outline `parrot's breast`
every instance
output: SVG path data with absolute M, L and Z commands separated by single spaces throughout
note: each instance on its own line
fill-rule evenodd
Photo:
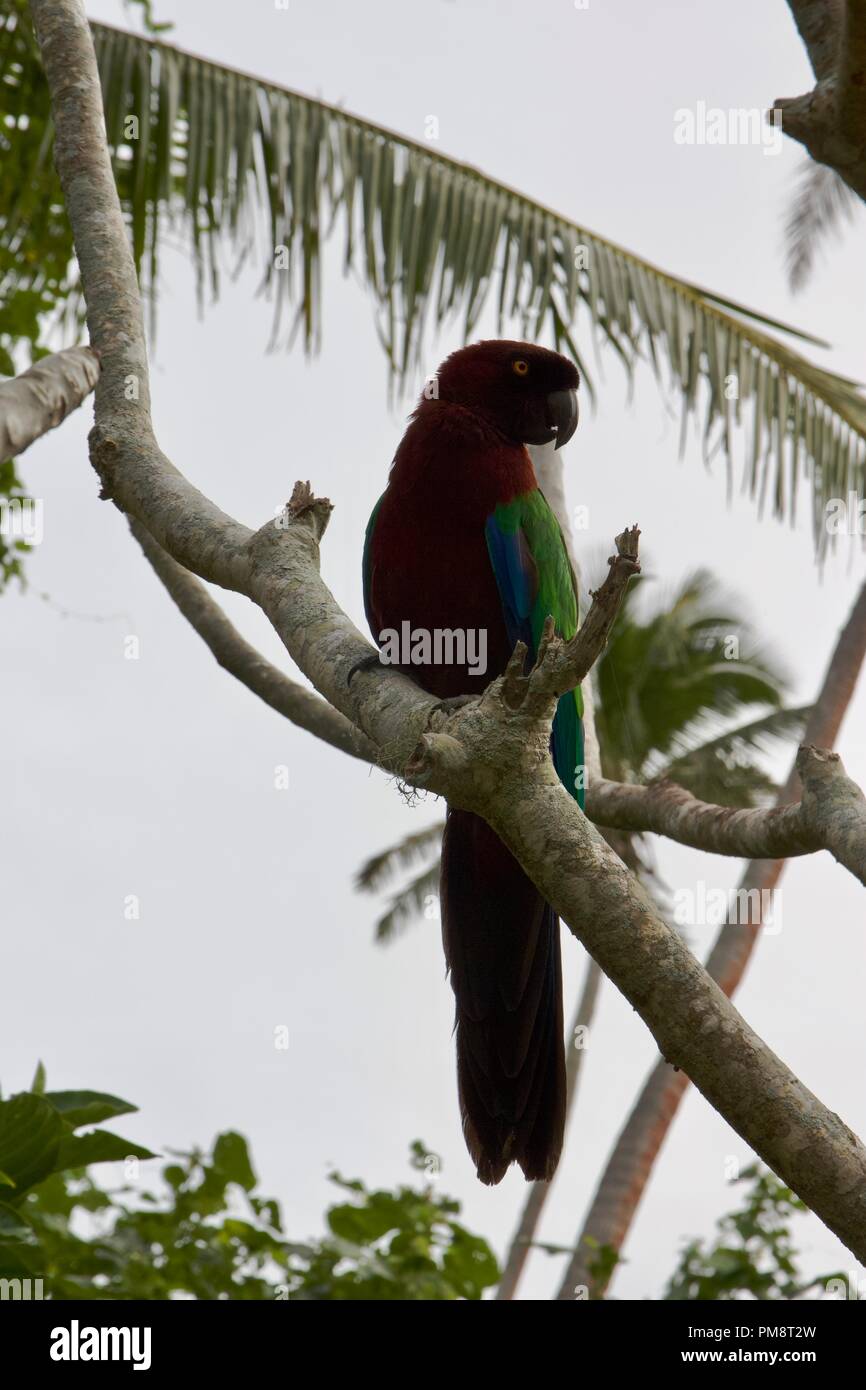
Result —
M 445 525 L 427 509 L 407 518 L 405 500 L 390 507 L 387 492 L 379 511 L 371 557 L 370 606 L 374 619 L 374 635 L 384 655 L 425 689 L 443 699 L 460 694 L 480 694 L 487 684 L 505 669 L 510 650 L 499 594 L 490 562 L 483 526 L 451 517 Z
M 503 671 L 512 652 L 485 533 L 486 521 L 498 505 L 538 486 L 526 448 L 507 442 L 492 426 L 470 412 L 443 402 L 424 402 L 411 422 L 397 451 L 387 487 L 375 515 L 368 556 L 367 604 L 372 630 L 383 656 L 440 699 L 461 694 L 480 694 L 488 683 Z

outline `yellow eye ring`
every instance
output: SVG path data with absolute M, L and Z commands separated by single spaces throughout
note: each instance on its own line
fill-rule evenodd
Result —
M 526 376 L 529 371 L 529 363 L 524 359 L 516 359 L 512 364 L 512 369 L 518 376 Z

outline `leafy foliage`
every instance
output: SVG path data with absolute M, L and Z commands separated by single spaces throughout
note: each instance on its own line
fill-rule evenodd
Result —
M 11 377 L 49 352 L 45 338 L 69 316 L 75 321 L 79 312 L 72 292 L 77 281 L 71 233 L 62 204 L 62 196 L 51 162 L 53 129 L 45 102 L 32 107 L 22 84 L 14 78 L 18 69 L 10 53 L 22 16 L 22 6 L 14 13 L 4 13 L 6 6 L 0 7 L 0 109 L 0 377 Z M 29 548 L 24 541 L 0 533 L 0 592 L 13 577 L 23 582 L 22 558 Z M 23 498 L 27 496 L 12 460 L 0 460 L 0 498 Z
M 757 635 L 736 600 L 726 595 L 707 570 L 686 577 L 670 596 L 648 611 L 645 601 L 653 580 L 640 575 L 629 585 L 607 648 L 595 669 L 597 700 L 596 723 L 605 775 L 615 779 L 641 781 L 662 776 L 674 779 L 702 798 L 729 805 L 754 805 L 774 792 L 774 784 L 755 761 L 756 754 L 800 731 L 808 714 L 808 708 L 786 709 L 782 703 L 790 680 Z M 762 711 L 742 724 L 744 710 Z
M 302 1244 L 286 1238 L 279 1203 L 256 1193 L 258 1182 L 244 1137 L 232 1130 L 218 1135 L 210 1151 L 173 1152 L 152 1192 L 129 1180 L 111 1191 L 96 1183 L 88 1168 L 90 1164 L 123 1160 L 129 1177 L 137 1175 L 139 1162 L 156 1156 L 108 1131 L 89 1127 L 136 1109 L 125 1101 L 95 1092 L 45 1092 L 41 1065 L 31 1089 L 0 1104 L 0 1279 L 43 1279 L 44 1296 L 56 1299 L 193 1299 L 414 1300 L 478 1299 L 500 1277 L 489 1245 L 458 1222 L 460 1204 L 435 1190 L 440 1161 L 416 1141 L 411 1150 L 412 1167 L 427 1178 L 421 1187 L 401 1186 L 396 1191 L 370 1190 L 361 1182 L 330 1174 L 344 1197 L 327 1211 L 328 1235 Z
M 63 1175 L 86 1164 L 153 1158 L 152 1152 L 96 1125 L 134 1111 L 135 1107 L 113 1096 L 89 1091 L 46 1092 L 44 1071 L 40 1063 L 30 1090 L 0 1101 L 0 1276 L 5 1277 L 26 1277 L 41 1273 L 45 1255 L 40 1236 L 39 1204 L 43 1194 L 63 1185 Z
M 791 1230 L 791 1218 L 808 1210 L 801 1200 L 771 1172 L 756 1164 L 744 1170 L 735 1182 L 751 1184 L 741 1209 L 722 1217 L 718 1223 L 719 1237 L 707 1247 L 699 1240 L 690 1241 L 683 1249 L 680 1259 L 663 1296 L 666 1300 L 723 1301 L 744 1297 L 761 1300 L 794 1300 L 825 1286 L 828 1280 L 840 1275 L 823 1275 L 806 1281 L 800 1273 Z
M 279 1202 L 261 1195 L 246 1139 L 234 1130 L 218 1134 L 209 1151 L 172 1152 L 150 1186 L 139 1182 L 139 1165 L 157 1155 L 97 1126 L 136 1109 L 117 1097 L 88 1090 L 49 1092 L 41 1063 L 30 1089 L 0 1102 L 0 1280 L 42 1279 L 42 1296 L 53 1299 L 159 1300 L 185 1298 L 212 1300 L 403 1301 L 479 1300 L 501 1277 L 490 1245 L 459 1222 L 460 1203 L 439 1191 L 440 1160 L 416 1140 L 409 1155 L 417 1181 L 392 1190 L 368 1188 L 361 1180 L 329 1174 L 341 1197 L 325 1211 L 327 1230 L 322 1237 L 299 1242 L 287 1237 Z M 665 1292 L 665 1299 L 800 1298 L 836 1275 L 804 1280 L 799 1271 L 789 1221 L 806 1207 L 771 1173 L 754 1164 L 737 1181 L 752 1183 L 742 1207 L 718 1221 L 719 1238 L 706 1249 L 701 1241 L 688 1241 Z M 95 1182 L 90 1165 L 124 1160 L 124 1183 L 111 1189 Z M 593 1273 L 603 1273 L 619 1260 L 615 1250 L 599 1247 Z M 570 1248 L 540 1243 L 551 1254 L 570 1253 Z M 4 1284 L 3 1297 L 16 1296 Z
M 333 1173 L 332 1180 L 352 1195 L 350 1201 L 330 1208 L 326 1216 L 332 1235 L 315 1247 L 301 1283 L 291 1294 L 307 1298 L 437 1300 L 460 1298 L 476 1300 L 500 1278 L 496 1260 L 485 1240 L 468 1232 L 457 1220 L 461 1204 L 436 1192 L 431 1181 L 420 1190 L 402 1186 L 394 1192 L 368 1190 L 360 1180 L 348 1181 Z M 439 1173 L 438 1159 L 417 1140 L 412 1146 L 412 1167 L 431 1176 Z
M 13 577 L 23 584 L 24 578 L 22 560 L 31 548 L 23 538 L 0 534 L 0 592 Z M 0 463 L 0 502 L 26 498 L 28 494 L 16 473 L 14 460 L 8 459 Z
M 547 333 L 577 361 L 590 394 L 594 383 L 575 338 L 580 320 L 617 354 L 630 375 L 639 361 L 649 361 L 663 390 L 673 390 L 682 402 L 683 436 L 690 416 L 702 416 L 705 447 L 722 447 L 732 484 L 734 428 L 743 427 L 749 439 L 743 483 L 761 507 L 770 488 L 774 514 L 794 518 L 799 481 L 806 475 L 812 483 L 814 540 L 819 553 L 826 547 L 825 501 L 866 487 L 866 405 L 857 385 L 808 362 L 765 329 L 794 330 L 672 275 L 468 166 L 332 106 L 186 53 L 154 38 L 93 24 L 117 184 L 130 226 L 136 263 L 155 303 L 160 243 L 166 229 L 182 228 L 193 256 L 200 291 L 218 292 L 221 256 L 227 247 L 235 264 L 267 247 L 262 278 L 274 297 L 274 343 L 301 330 L 309 349 L 320 337 L 322 242 L 339 223 L 343 228 L 345 268 L 360 269 L 376 301 L 379 331 L 394 373 L 404 380 L 421 362 L 424 325 L 431 314 L 439 325 L 460 315 L 466 337 L 472 334 L 487 298 L 495 292 L 500 324 L 514 317 L 527 337 Z M 48 97 L 23 0 L 0 0 L 0 123 L 17 131 L 24 110 L 40 138 L 17 140 L 13 170 L 22 192 L 0 203 L 0 244 L 11 249 L 26 198 L 63 223 L 57 185 L 48 157 Z M 40 281 L 41 269 L 21 260 L 16 289 Z M 288 333 L 282 329 L 289 307 L 295 309 Z

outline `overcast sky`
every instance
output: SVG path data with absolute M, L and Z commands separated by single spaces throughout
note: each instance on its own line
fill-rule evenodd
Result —
M 377 904 L 353 893 L 353 874 L 366 855 L 441 816 L 432 799 L 409 809 L 391 782 L 298 732 L 222 672 L 159 586 L 112 505 L 101 504 L 86 452 L 89 405 L 25 456 L 21 473 L 44 505 L 44 541 L 27 564 L 30 590 L 0 599 L 3 641 L 4 801 L 6 968 L 0 977 L 3 1090 L 26 1087 L 41 1056 L 52 1088 L 85 1086 L 119 1093 L 141 1106 L 118 1130 L 155 1148 L 207 1143 L 221 1127 L 248 1135 L 265 1191 L 281 1198 L 293 1236 L 319 1233 L 330 1164 L 376 1185 L 406 1181 L 409 1142 L 418 1136 L 443 1157 L 442 1187 L 463 1200 L 465 1220 L 503 1252 L 526 1189 L 516 1169 L 494 1190 L 479 1185 L 460 1136 L 451 1032 L 453 1005 L 435 923 L 421 923 L 386 951 L 371 943 Z M 534 0 L 533 5 L 482 0 L 291 0 L 287 11 L 268 0 L 159 2 L 179 45 L 314 95 L 420 140 L 429 114 L 439 117 L 440 147 L 683 277 L 807 328 L 836 345 L 821 362 L 863 379 L 863 212 L 794 301 L 784 276 L 781 222 L 801 151 L 786 140 L 775 156 L 756 146 L 685 146 L 672 138 L 678 108 L 760 108 L 810 87 L 810 71 L 784 0 L 655 0 Z M 304 477 L 337 505 L 323 548 L 322 573 L 340 603 L 363 628 L 360 563 L 365 523 L 383 484 L 409 405 L 388 406 L 385 365 L 364 286 L 342 276 L 337 244 L 325 258 L 324 349 L 311 363 L 298 351 L 265 355 L 271 316 L 252 269 L 197 318 L 192 274 L 183 256 L 167 253 L 153 366 L 154 422 L 164 452 L 227 512 L 257 527 Z M 622 372 L 609 357 L 595 415 L 587 407 L 565 458 L 569 505 L 587 504 L 593 525 L 577 539 L 590 555 L 606 554 L 614 533 L 637 519 L 660 594 L 701 564 L 730 584 L 795 678 L 794 699 L 809 700 L 862 579 L 862 558 L 843 547 L 819 579 L 807 530 L 759 520 L 746 499 L 726 508 L 723 464 L 706 473 L 696 438 L 679 461 L 677 428 L 646 371 L 629 405 Z M 790 864 L 783 879 L 783 930 L 762 940 L 736 1003 L 750 1023 L 832 1110 L 866 1134 L 863 890 L 824 854 Z M 658 1297 L 684 1236 L 706 1235 L 739 1195 L 726 1187 L 726 1166 L 749 1153 L 700 1095 L 687 1094 L 626 1246 L 617 1297 Z M 606 982 L 566 1150 L 540 1233 L 551 1243 L 573 1238 L 615 1135 L 657 1053 L 650 1035 L 630 1007 Z M 661 843 L 659 865 L 672 888 L 734 884 L 741 865 Z M 811 1216 L 797 1229 L 808 1272 L 855 1268 L 850 1254 Z M 866 685 L 861 682 L 838 743 L 850 775 L 866 786 Z M 241 598 L 220 595 L 233 620 L 273 661 L 290 666 L 264 617 Z M 562 1260 L 534 1254 L 522 1295 L 544 1299 L 558 1286 Z M 586 965 L 580 946 L 563 937 L 567 1016 Z M 429 371 L 460 342 L 457 324 L 429 343 Z M 129 23 L 119 3 L 90 3 L 92 17 Z M 289 1050 L 275 1050 L 274 1028 L 289 1028 Z M 124 659 L 127 636 L 140 639 L 140 659 Z M 124 903 L 138 895 L 140 920 L 125 920 Z M 703 953 L 712 933 L 694 929 L 691 942 Z M 275 789 L 275 768 L 288 767 L 288 790 Z

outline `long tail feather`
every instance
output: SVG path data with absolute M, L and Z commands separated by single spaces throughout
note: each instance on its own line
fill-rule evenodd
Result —
M 442 853 L 441 904 L 444 949 L 455 995 L 458 1086 L 465 1138 L 482 1182 L 498 1184 L 511 1162 L 518 1162 L 528 1180 L 551 1178 L 562 1148 L 565 1113 L 565 1073 L 559 921 L 510 853 L 485 822 L 470 813 L 448 809 Z

